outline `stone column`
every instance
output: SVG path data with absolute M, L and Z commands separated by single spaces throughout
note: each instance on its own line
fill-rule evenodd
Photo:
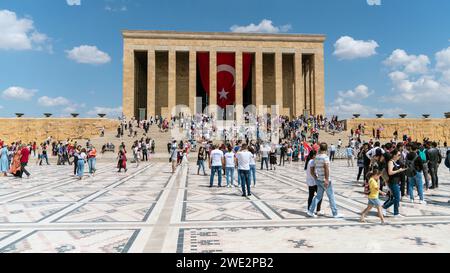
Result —
M 263 110 L 264 111 L 261 107 L 263 106 L 263 56 L 262 52 L 258 50 L 255 54 L 255 69 L 256 73 L 255 78 L 256 78 L 255 89 L 255 101 L 254 103 L 258 110 L 258 114 L 261 114 Z
M 168 117 L 171 117 L 173 108 L 176 106 L 176 51 L 171 49 L 170 51 L 169 49 L 169 54 L 168 59 L 169 57 L 168 72 Z
M 196 87 L 197 81 L 197 60 L 196 51 L 194 50 L 190 50 L 189 53 L 189 107 L 192 115 L 196 115 L 196 91 L 197 85 Z
M 156 50 L 152 49 L 148 51 L 148 52 L 147 85 L 147 119 L 151 117 L 151 116 L 155 117 L 156 113 L 155 101 L 156 97 L 156 86 L 155 82 L 156 78 L 156 56 L 155 51 Z
M 304 97 L 305 93 L 304 86 L 303 76 L 302 54 L 300 50 L 295 51 L 294 60 L 294 74 L 295 72 L 294 79 L 295 83 L 294 98 L 294 116 L 298 116 L 302 115 L 305 108 L 304 103 L 305 105 Z
M 318 115 L 325 115 L 325 98 L 324 75 L 324 56 L 322 51 L 321 53 L 317 54 L 315 54 L 314 63 L 314 104 L 315 114 Z
M 126 43 L 124 47 L 123 66 L 123 112 L 127 119 L 131 119 L 135 114 L 135 100 L 136 102 L 135 93 L 135 67 L 134 50 L 127 47 Z
M 235 70 L 236 74 L 235 78 L 236 84 L 236 103 L 235 101 L 236 120 L 240 121 L 242 119 L 243 113 L 243 81 L 243 55 L 242 51 L 236 51 L 235 54 L 236 61 L 235 62 Z
M 214 117 L 217 118 L 217 53 L 215 50 L 211 50 L 210 53 L 210 84 L 209 105 L 209 112 L 210 114 L 214 114 Z
M 282 70 L 283 72 L 282 57 L 282 53 L 280 52 L 276 52 L 275 55 L 275 85 L 276 89 L 275 100 L 275 105 L 277 105 L 279 110 L 279 114 L 284 115 L 283 94 L 283 75 Z

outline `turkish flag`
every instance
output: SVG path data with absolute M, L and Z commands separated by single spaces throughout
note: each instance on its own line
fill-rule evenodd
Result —
M 217 57 L 216 61 L 217 65 L 217 105 L 222 108 L 226 108 L 227 105 L 234 105 L 236 100 L 236 76 L 235 53 L 217 53 Z M 197 60 L 199 67 L 202 83 L 205 91 L 209 96 L 209 83 L 210 79 L 209 74 L 209 68 L 210 58 L 209 53 L 203 52 L 197 54 Z M 245 89 L 249 80 L 253 55 L 249 53 L 243 53 L 243 88 Z
M 235 59 L 235 53 L 218 53 L 217 56 L 217 105 L 222 108 L 226 108 L 227 105 L 232 105 L 235 103 L 236 91 L 236 82 Z

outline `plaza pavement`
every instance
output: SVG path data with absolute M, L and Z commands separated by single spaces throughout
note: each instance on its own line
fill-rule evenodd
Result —
M 365 208 L 367 201 L 361 185 L 355 182 L 357 168 L 348 168 L 345 161 L 337 161 L 332 164 L 332 174 L 338 207 L 345 219 L 332 219 L 327 197 L 322 205 L 325 216 L 314 219 L 306 218 L 307 194 L 303 164 L 292 163 L 273 171 L 257 171 L 257 186 L 253 190 L 254 195 L 249 198 L 241 197 L 240 189 L 208 188 L 209 177 L 197 176 L 195 162 L 178 169 L 175 175 L 171 175 L 169 163 L 158 162 L 142 164 L 137 169 L 132 163 L 127 174 L 117 174 L 114 161 L 98 164 L 97 176 L 80 181 L 72 176 L 72 166 L 30 166 L 31 179 L 0 178 L 0 252 L 108 252 L 129 252 L 133 253 L 150 252 L 263 252 L 450 252 L 450 174 L 444 166 L 440 168 L 440 190 L 426 192 L 427 205 L 401 203 L 401 213 L 407 217 L 400 219 L 386 218 L 390 225 L 381 225 L 373 210 L 366 224 L 359 223 L 359 213 Z

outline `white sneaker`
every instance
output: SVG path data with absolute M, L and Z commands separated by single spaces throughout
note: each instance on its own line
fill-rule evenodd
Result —
M 344 216 L 340 214 L 336 214 L 338 215 L 333 216 L 333 218 L 340 219 L 344 218 Z
M 394 218 L 404 218 L 404 216 L 400 214 L 396 215 L 394 215 Z
M 388 210 L 384 209 L 382 211 L 383 216 L 386 217 L 387 217 L 387 211 Z
M 410 198 L 409 203 L 414 203 L 414 201 L 415 200 L 411 199 Z
M 309 210 L 307 213 L 308 217 L 316 218 L 317 216 L 318 215 L 311 213 Z
M 424 200 L 422 200 L 421 199 L 420 204 L 425 205 L 428 203 Z
M 319 211 L 315 214 L 318 216 L 323 216 L 326 214 L 324 212 L 320 211 Z

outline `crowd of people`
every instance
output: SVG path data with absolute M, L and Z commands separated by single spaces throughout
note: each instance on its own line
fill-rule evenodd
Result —
M 325 192 L 328 197 L 333 217 L 342 218 L 336 205 L 330 171 L 330 166 L 338 150 L 343 150 L 348 167 L 355 167 L 355 161 L 358 168 L 356 182 L 363 180 L 362 186 L 368 199 L 368 207 L 360 214 L 363 223 L 367 214 L 373 208 L 377 209 L 381 222 L 385 222 L 387 210 L 393 207 L 393 217 L 398 218 L 403 217 L 400 212 L 400 202 L 416 203 L 416 197 L 421 205 L 426 205 L 424 191 L 437 190 L 439 186 L 438 169 L 443 160 L 450 170 L 450 151 L 442 155 L 437 143 L 424 139 L 423 143 L 413 142 L 409 136 L 400 141 L 393 140 L 383 145 L 378 141 L 361 141 L 365 129 L 363 125 L 349 135 L 348 143 L 344 144 L 341 139 L 335 144 L 319 143 L 319 130 L 341 125 L 334 116 L 330 121 L 316 117 L 306 119 L 302 117 L 292 120 L 282 116 L 275 119 L 279 122 L 279 141 L 275 145 L 273 139 L 265 140 L 249 137 L 250 129 L 246 128 L 241 135 L 233 133 L 234 129 L 230 128 L 221 141 L 207 140 L 209 133 L 196 136 L 200 147 L 197 157 L 197 174 L 207 175 L 205 166 L 206 162 L 210 170 L 209 186 L 213 188 L 216 178 L 218 187 L 241 187 L 243 196 L 251 196 L 251 187 L 256 187 L 256 162 L 260 160 L 260 169 L 273 170 L 286 163 L 304 161 L 309 193 L 307 215 L 314 218 L 321 214 L 321 203 Z M 171 155 L 173 170 L 186 159 L 189 152 L 189 140 L 178 144 L 174 141 L 172 145 L 168 145 L 168 151 Z M 202 128 L 210 126 L 209 120 L 201 118 Z M 197 123 L 191 129 L 191 135 L 196 135 Z M 376 140 L 381 129 L 376 129 L 374 135 Z M 265 122 L 275 122 L 270 116 Z M 233 182 L 237 171 L 237 185 Z M 257 128 L 255 136 L 261 136 Z M 226 185 L 224 185 L 222 177 L 225 177 Z M 264 124 L 257 123 L 256 128 Z
M 362 141 L 366 128 L 362 123 L 356 130 L 351 130 L 348 141 L 340 139 L 337 143 L 328 143 L 320 142 L 320 135 L 326 133 L 333 134 L 343 129 L 344 124 L 335 117 L 328 119 L 321 116 L 290 119 L 285 116 L 273 116 L 269 114 L 257 117 L 247 113 L 244 124 L 228 123 L 220 128 L 213 118 L 206 115 L 197 115 L 193 117 L 178 116 L 170 119 L 159 117 L 139 122 L 135 120 L 122 121 L 118 129 L 118 137 L 123 136 L 124 131 L 128 131 L 130 137 L 138 138 L 138 129 L 143 130 L 143 137 L 131 144 L 132 162 L 139 166 L 139 162 L 148 161 L 155 150 L 155 141 L 147 136 L 150 126 L 157 125 L 161 131 L 172 129 L 178 126 L 186 131 L 182 141 L 171 140 L 166 147 L 174 174 L 178 166 L 189 163 L 189 155 L 199 147 L 197 154 L 197 175 L 208 175 L 206 165 L 210 171 L 209 187 L 213 187 L 217 178 L 217 186 L 230 188 L 241 187 L 243 196 L 252 196 L 251 188 L 257 186 L 256 170 L 258 161 L 260 170 L 275 171 L 277 166 L 294 165 L 293 162 L 303 162 L 306 173 L 306 183 L 309 191 L 307 215 L 311 217 L 322 215 L 321 205 L 324 194 L 327 195 L 333 216 L 337 218 L 342 218 L 336 205 L 330 166 L 340 151 L 350 168 L 357 164 L 356 184 L 362 180 L 361 186 L 368 198 L 368 206 L 361 214 L 361 221 L 365 221 L 366 214 L 375 207 L 382 222 L 387 215 L 386 210 L 393 207 L 393 217 L 402 217 L 400 210 L 400 202 L 416 202 L 416 195 L 420 204 L 426 205 L 425 191 L 439 189 L 438 169 L 443 160 L 450 170 L 450 151 L 442 155 L 437 143 L 425 139 L 420 143 L 404 136 L 402 141 L 398 141 L 395 137 L 389 142 L 382 144 L 379 140 L 379 129 L 374 131 L 374 140 Z M 31 157 L 36 158 L 36 164 L 48 163 L 48 153 L 55 157 L 57 165 L 69 164 L 74 166 L 74 175 L 80 179 L 84 177 L 84 165 L 88 164 L 90 176 L 95 174 L 97 152 L 88 139 L 84 148 L 73 140 L 55 141 L 50 137 L 40 144 L 15 142 L 9 145 L 0 140 L 0 171 L 5 176 L 9 174 L 20 178 L 24 175 L 31 177 L 26 167 Z M 128 159 L 126 145 L 122 141 L 117 154 L 117 172 L 126 171 Z
M 52 138 L 50 137 L 40 145 L 36 145 L 36 142 L 24 144 L 20 141 L 11 143 L 10 145 L 6 144 L 4 141 L 0 140 L 0 147 L 2 147 L 0 151 L 0 172 L 5 176 L 11 175 L 18 178 L 22 178 L 24 173 L 28 179 L 31 175 L 26 168 L 28 166 L 30 159 L 35 158 L 36 160 L 36 165 L 43 165 L 44 160 L 47 165 L 50 165 L 48 152 L 58 159 L 56 165 L 65 165 L 66 163 L 74 166 L 74 176 L 76 176 L 80 179 L 82 179 L 84 175 L 84 165 L 88 164 L 90 175 L 94 175 L 96 170 L 96 162 L 97 152 L 94 146 L 87 143 L 85 149 L 75 141 L 67 140 L 65 143 L 61 142 L 52 142 Z

